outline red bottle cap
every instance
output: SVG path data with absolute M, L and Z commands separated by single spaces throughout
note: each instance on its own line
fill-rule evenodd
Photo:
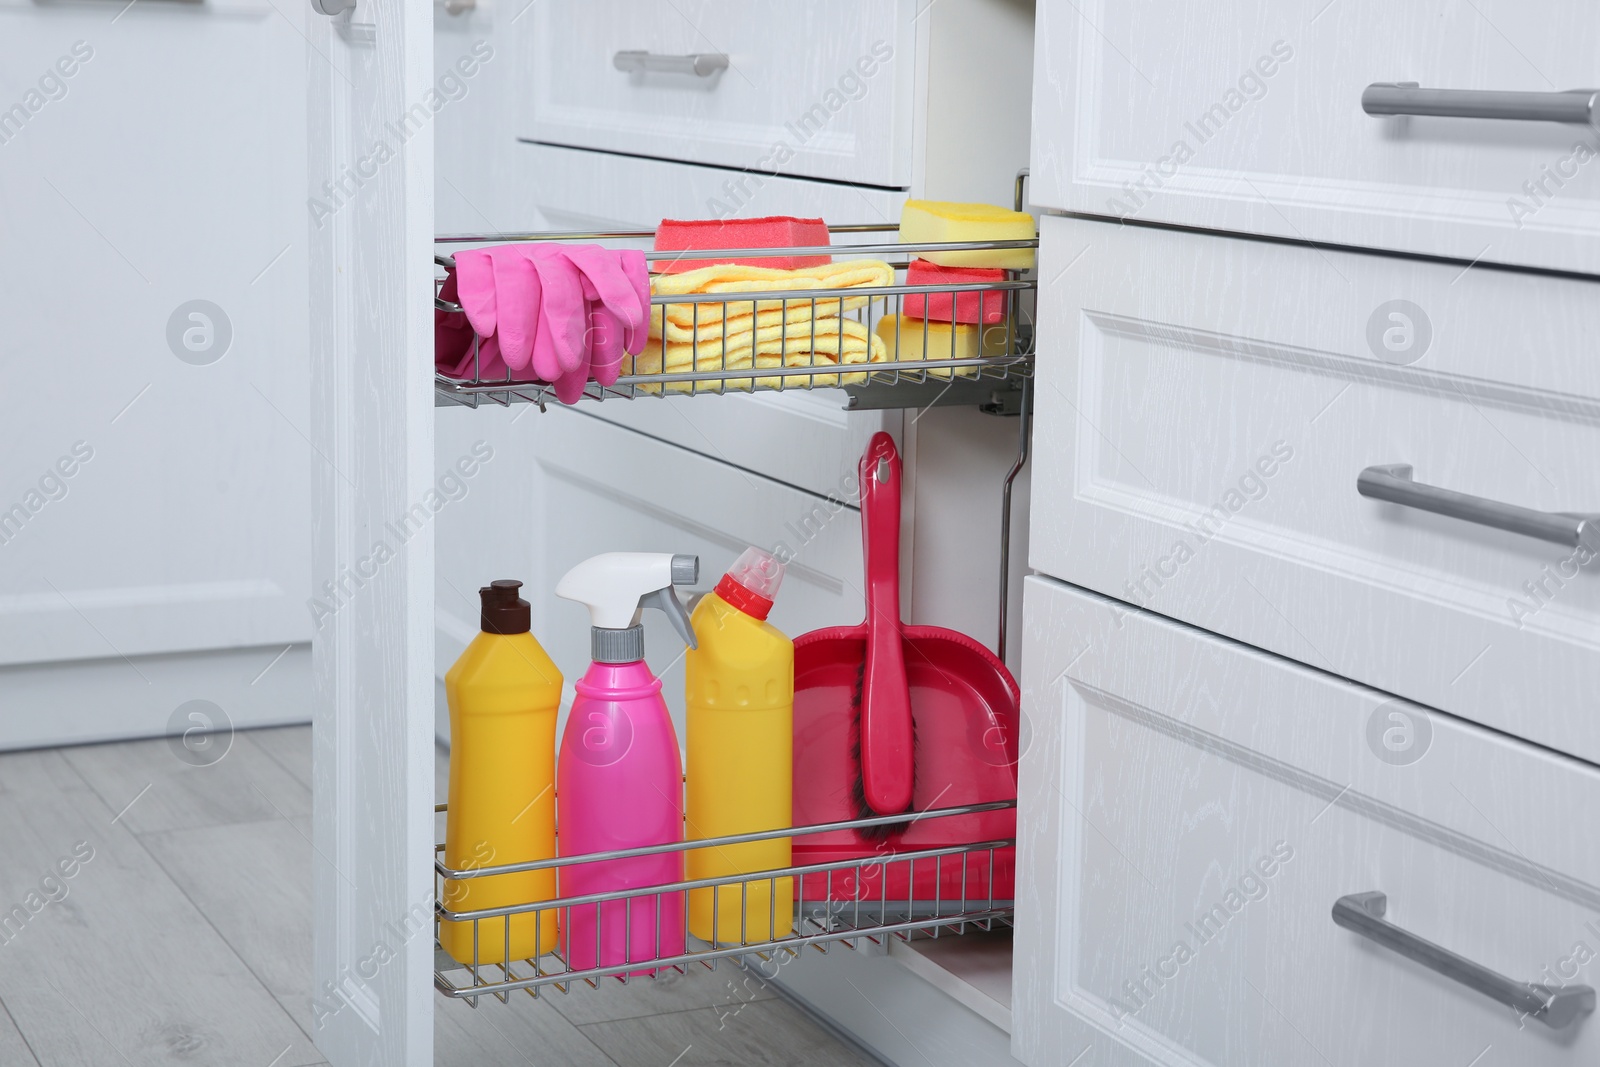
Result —
M 765 621 L 773 606 L 775 597 L 783 578 L 784 566 L 775 556 L 759 548 L 752 547 L 745 550 L 716 586 L 715 593 L 738 610 L 758 620 Z
M 772 609 L 774 602 L 770 599 L 754 592 L 729 575 L 723 575 L 715 588 L 715 593 L 734 608 L 758 620 L 766 620 Z

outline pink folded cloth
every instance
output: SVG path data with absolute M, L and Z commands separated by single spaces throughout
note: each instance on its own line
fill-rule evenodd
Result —
M 435 308 L 435 347 L 436 367 L 440 372 L 455 376 L 454 371 L 463 353 L 470 353 L 473 330 L 462 312 L 450 312 Z M 456 274 L 451 268 L 439 290 L 440 299 L 454 303 L 459 303 Z
M 568 404 L 580 399 L 591 376 L 603 385 L 615 383 L 624 354 L 639 354 L 648 338 L 650 288 L 643 252 L 597 246 L 528 243 L 467 250 L 456 254 L 456 268 L 447 276 L 440 298 L 461 304 L 462 314 L 435 311 L 436 367 L 451 377 L 470 376 L 473 366 L 472 335 L 481 338 L 477 360 L 480 377 L 525 376 L 530 367 L 535 378 L 552 384 L 559 399 Z

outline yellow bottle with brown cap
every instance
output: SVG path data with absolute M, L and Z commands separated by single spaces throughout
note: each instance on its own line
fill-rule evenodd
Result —
M 445 865 L 457 871 L 556 857 L 555 732 L 564 678 L 530 631 L 530 607 L 518 594 L 521 582 L 501 579 L 482 589 L 481 631 L 445 675 L 451 730 Z M 535 958 L 558 948 L 556 913 L 553 909 L 478 920 L 476 939 L 472 922 L 441 922 L 439 939 L 449 956 L 466 965 Z M 442 904 L 453 913 L 555 898 L 556 876 L 554 868 L 470 879 L 446 879 Z

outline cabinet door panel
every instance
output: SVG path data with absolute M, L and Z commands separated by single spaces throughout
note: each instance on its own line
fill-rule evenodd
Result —
M 1600 287 L 1595 282 L 1141 227 L 1051 218 L 1044 230 L 1037 418 L 1038 486 L 1029 559 L 1038 570 L 1589 760 L 1600 761 L 1600 726 L 1587 695 L 1600 689 L 1600 571 L 1588 549 L 1362 496 L 1356 480 L 1369 467 L 1409 463 L 1416 482 L 1550 514 L 1600 512 L 1600 487 L 1590 459 L 1600 447 L 1600 371 L 1588 339 L 1600 332 Z
M 1384 893 L 1388 922 L 1520 983 L 1596 983 L 1600 865 L 1586 821 L 1550 814 L 1596 810 L 1600 777 L 1594 768 L 1296 664 L 1047 579 L 1027 580 L 1024 705 L 1029 742 L 1020 767 L 1018 926 L 1014 982 L 1015 1054 L 1029 1065 L 1064 1064 L 1090 1046 L 1089 1063 L 1244 1066 L 1339 1063 L 1470 1063 L 1490 1047 L 1507 1062 L 1535 1065 L 1587 1063 L 1600 1053 L 1600 1032 L 1587 1014 L 1556 1030 L 1333 923 L 1334 901 L 1357 893 Z
M 8 72 L 0 112 L 0 200 L 6 204 L 0 280 L 10 311 L 0 363 L 8 383 L 0 403 L 0 663 L 10 664 L 302 642 L 310 638 L 310 471 L 307 357 L 305 84 L 305 44 L 294 25 L 310 16 L 242 0 L 200 5 L 138 5 L 118 15 L 99 6 L 18 3 L 0 1 L 0 68 Z

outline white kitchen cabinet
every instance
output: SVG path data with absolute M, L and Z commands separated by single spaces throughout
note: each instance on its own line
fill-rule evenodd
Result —
M 1580 457 L 1594 450 L 1598 380 L 1585 357 L 1596 293 L 1594 130 L 1585 124 L 1366 114 L 1362 95 L 1373 82 L 1540 93 L 1593 86 L 1596 19 L 1579 4 L 1315 4 L 1305 8 L 1227 0 L 1185 6 L 1044 1 L 1039 10 L 1032 201 L 1072 216 L 1043 220 L 1033 517 L 1027 587 L 1013 1054 L 1031 1064 L 1579 1063 L 1595 1058 L 1593 971 L 1600 874 L 1580 826 L 1549 814 L 1595 807 L 1600 746 L 1584 711 L 1600 677 L 1592 478 Z M 1383 91 L 1407 106 L 1485 102 Z M 1587 100 L 1577 93 L 1495 102 L 1525 107 Z
M 1030 742 L 1021 763 L 1013 1053 L 1028 1064 L 1166 1064 L 1469 1063 L 1490 1049 L 1498 1060 L 1530 1065 L 1589 1063 L 1600 1047 L 1592 993 L 1558 1029 L 1334 924 L 1331 909 L 1347 894 L 1383 893 L 1389 923 L 1518 983 L 1573 984 L 1599 941 L 1600 861 L 1583 818 L 1551 817 L 1600 806 L 1600 772 L 1588 765 L 1050 579 L 1030 578 L 1026 590 L 1024 704 Z
M 312 21 L 311 173 L 329 172 L 383 144 L 404 149 L 366 181 L 353 207 L 334 213 L 312 247 L 313 366 L 318 384 L 310 437 L 351 479 L 317 479 L 316 582 L 348 580 L 355 591 L 316 639 L 316 981 L 333 983 L 343 1006 L 317 1039 L 332 1063 L 427 1063 L 434 996 L 427 936 L 395 939 L 396 920 L 430 908 L 436 670 L 471 632 L 473 589 L 490 577 L 523 577 L 535 594 L 541 635 L 573 674 L 583 665 L 581 612 L 540 592 L 566 564 L 595 551 L 630 546 L 700 551 L 706 585 L 745 543 L 782 539 L 789 523 L 816 528 L 800 549 L 782 607 L 791 629 L 858 618 L 859 530 L 848 507 L 817 529 L 817 511 L 856 459 L 867 427 L 898 426 L 899 414 L 849 416 L 816 407 L 818 398 L 639 400 L 635 416 L 611 402 L 576 412 L 433 410 L 429 369 L 435 212 L 454 230 L 527 230 L 571 220 L 652 223 L 666 213 L 705 216 L 701 183 L 733 174 L 705 147 L 666 162 L 608 154 L 594 130 L 570 147 L 520 144 L 497 184 L 480 173 L 460 182 L 446 163 L 435 172 L 435 139 L 461 168 L 476 167 L 452 121 L 498 131 L 506 112 L 471 94 L 500 91 L 502 70 L 522 94 L 540 62 L 502 44 L 538 29 L 542 9 L 519 13 L 488 5 L 460 14 L 372 7 Z M 1026 148 L 1030 3 L 947 0 L 938 6 L 882 4 L 911 43 L 898 76 L 919 85 L 906 130 L 873 131 L 898 152 L 893 186 L 816 179 L 802 169 L 770 181 L 773 202 L 740 205 L 746 215 L 854 202 L 844 221 L 894 216 L 907 193 L 1006 202 Z M 955 531 L 998 525 L 999 482 L 1017 452 L 1017 422 L 942 411 L 904 430 L 911 480 L 960 513 Z M 966 603 L 972 573 L 994 574 L 995 544 L 939 546 L 956 557 L 906 560 L 935 577 L 907 597 L 935 614 L 973 612 L 992 628 L 994 579 L 980 580 L 987 603 Z M 928 449 L 953 469 L 993 472 L 968 494 L 919 461 L 918 437 L 944 421 L 966 449 Z M 459 94 L 430 63 L 474 51 L 479 34 L 495 51 Z M 399 146 L 389 120 L 430 95 L 447 101 Z M 430 499 L 431 518 L 396 535 L 395 520 Z M 966 70 L 1011 103 L 988 109 Z M 708 145 L 729 128 L 707 119 L 695 132 Z M 706 411 L 704 429 L 677 425 L 684 410 Z M 907 514 L 908 558 L 926 540 Z M 641 97 L 630 93 L 607 106 L 637 109 Z M 906 101 L 896 94 L 890 109 L 900 123 Z M 945 74 L 921 80 L 941 55 Z M 564 183 L 548 160 L 579 179 Z M 940 101 L 944 120 L 920 101 Z M 859 117 L 882 116 L 876 100 Z
M 1488 262 L 1600 274 L 1600 146 L 1588 108 L 1600 79 L 1596 63 L 1600 16 L 1580 0 L 1500 0 L 1285 4 L 1276 0 L 1208 0 L 1176 6 L 1163 1 L 1047 0 L 1039 5 L 1039 41 L 1046 42 L 1035 75 L 1034 204 L 1072 212 Z M 1534 95 L 1508 101 L 1520 110 L 1566 105 L 1574 121 L 1368 114 L 1362 96 L 1372 84 L 1410 82 L 1427 89 Z M 1448 106 L 1479 110 L 1509 102 L 1470 96 L 1446 98 Z
M 254 0 L 116 7 L 0 2 L 0 225 L 7 318 L 3 362 L 8 385 L 0 402 L 0 453 L 6 460 L 0 510 L 0 749 L 162 733 L 180 703 L 207 698 L 238 724 L 303 720 L 308 712 L 290 677 L 303 688 L 310 635 L 310 469 L 306 335 L 305 98 L 301 80 L 283 75 L 304 65 L 303 8 L 283 13 Z M 294 644 L 258 688 L 249 682 Z
M 1600 728 L 1584 696 L 1600 688 L 1600 529 L 1578 536 L 1580 518 L 1552 518 L 1575 536 L 1565 545 L 1467 520 L 1362 496 L 1357 477 L 1370 467 L 1410 464 L 1415 482 L 1478 497 L 1492 513 L 1502 504 L 1559 515 L 1600 513 L 1600 487 L 1587 460 L 1600 446 L 1600 372 L 1586 340 L 1600 331 L 1600 286 L 1592 281 L 1344 252 L 1087 220 L 1047 218 L 1043 230 L 1036 480 L 1031 563 L 1040 571 L 1583 758 L 1600 761 Z

